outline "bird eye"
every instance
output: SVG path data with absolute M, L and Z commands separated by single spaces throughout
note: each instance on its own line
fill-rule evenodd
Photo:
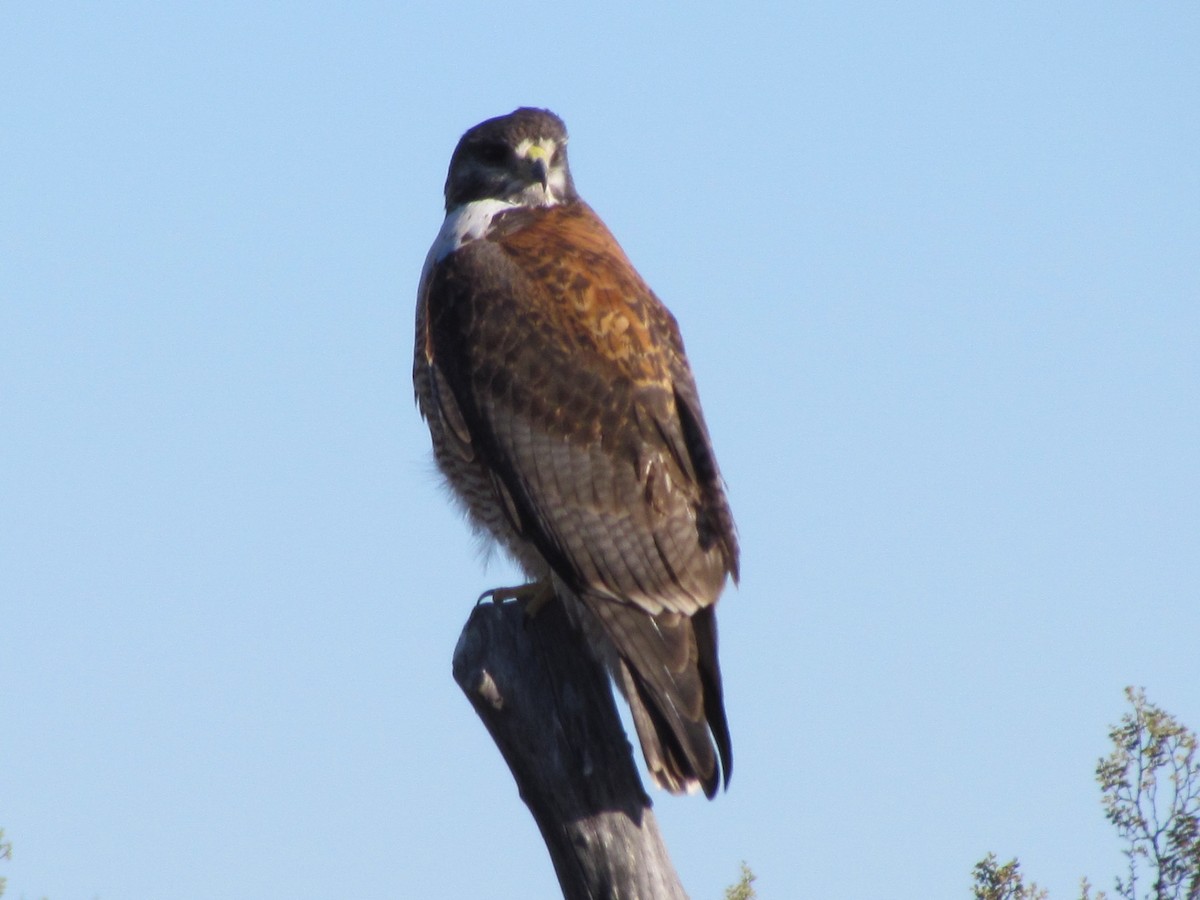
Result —
M 508 157 L 508 148 L 505 144 L 496 142 L 488 142 L 480 145 L 477 151 L 478 157 L 485 163 L 491 165 L 498 165 L 506 161 Z

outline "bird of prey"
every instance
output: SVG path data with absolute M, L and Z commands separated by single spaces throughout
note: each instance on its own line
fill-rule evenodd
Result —
M 520 565 L 532 583 L 504 593 L 537 603 L 557 595 L 629 703 L 649 772 L 656 784 L 675 794 L 702 789 L 710 799 L 730 776 L 732 755 L 718 660 L 715 607 L 728 575 L 737 580 L 739 551 L 730 509 L 676 321 L 639 275 L 609 230 L 577 193 L 567 161 L 567 132 L 561 119 L 545 109 L 521 108 L 468 129 L 452 154 L 445 189 L 446 217 L 425 262 L 418 290 L 414 369 L 416 400 L 430 430 L 436 462 L 477 530 L 494 538 Z

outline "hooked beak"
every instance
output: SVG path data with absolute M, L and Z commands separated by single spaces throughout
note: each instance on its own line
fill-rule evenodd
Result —
M 549 166 L 548 154 L 542 146 L 536 144 L 531 146 L 526 153 L 526 158 L 529 162 L 532 178 L 543 186 L 543 190 L 548 190 Z

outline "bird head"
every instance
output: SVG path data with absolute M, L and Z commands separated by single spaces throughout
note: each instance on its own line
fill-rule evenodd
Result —
M 567 132 L 562 120 L 548 110 L 521 108 L 509 114 L 484 121 L 467 131 L 459 141 L 451 160 L 445 188 L 446 211 L 476 200 L 492 199 L 528 207 L 551 206 L 577 199 L 567 160 Z

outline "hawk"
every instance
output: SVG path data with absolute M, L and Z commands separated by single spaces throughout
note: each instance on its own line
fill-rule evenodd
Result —
M 419 410 L 429 426 L 436 462 L 474 527 L 503 546 L 530 578 L 530 585 L 491 592 L 498 600 L 522 595 L 532 605 L 557 595 L 628 701 L 651 778 L 673 794 L 702 789 L 710 799 L 731 774 L 732 753 L 717 652 L 716 604 L 728 575 L 737 580 L 739 553 L 734 524 L 677 323 L 636 271 L 608 229 L 577 193 L 567 161 L 567 133 L 563 122 L 548 110 L 521 108 L 468 129 L 452 154 L 445 189 L 446 217 L 421 272 L 416 317 L 414 384 Z

